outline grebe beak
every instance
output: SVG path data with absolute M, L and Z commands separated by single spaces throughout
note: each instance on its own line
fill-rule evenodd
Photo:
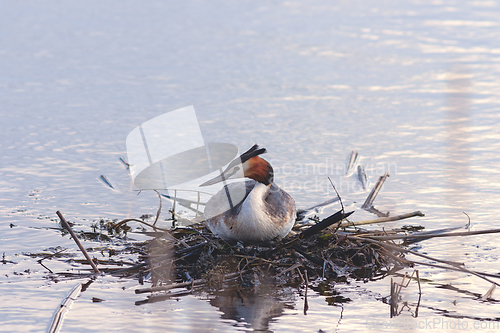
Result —
M 207 181 L 200 185 L 199 184 L 200 187 L 213 185 L 217 183 L 222 182 L 228 179 L 241 178 L 245 177 L 242 170 L 243 168 L 241 164 L 234 166 L 227 169 L 218 176 L 217 176 L 212 179 Z
M 201 187 L 213 185 L 220 182 L 224 181 L 224 180 L 228 178 L 222 176 L 224 175 L 222 174 L 218 176 L 199 185 Z

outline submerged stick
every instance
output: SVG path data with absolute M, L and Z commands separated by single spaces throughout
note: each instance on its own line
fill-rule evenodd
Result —
M 191 290 L 184 290 L 174 293 L 163 294 L 157 295 L 149 295 L 147 299 L 135 302 L 135 305 L 139 306 L 140 305 L 144 305 L 144 304 L 160 302 L 175 297 L 185 296 L 191 294 Z
M 64 317 L 65 312 L 67 312 L 72 303 L 79 295 L 82 290 L 82 284 L 80 283 L 75 286 L 64 300 L 60 305 L 58 309 L 54 314 L 51 321 L 51 324 L 47 332 L 51 333 L 58 332 L 61 328 Z
M 97 267 L 90 257 L 89 255 L 81 243 L 76 235 L 73 231 L 71 227 L 60 212 L 61 211 L 57 211 L 56 213 L 60 219 L 63 225 L 63 227 L 67 229 L 71 235 L 77 245 L 82 252 L 93 269 L 95 273 L 100 273 L 99 269 Z
M 372 190 L 364 203 L 361 208 L 366 209 L 367 209 L 371 207 L 383 184 L 389 175 L 388 171 L 382 176 L 380 177 L 377 183 Z

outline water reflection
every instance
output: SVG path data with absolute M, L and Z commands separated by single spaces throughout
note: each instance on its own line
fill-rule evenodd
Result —
M 286 315 L 288 311 L 298 312 L 307 317 L 308 311 L 317 312 L 317 303 L 309 303 L 308 298 L 321 296 L 328 306 L 341 307 L 339 322 L 342 318 L 343 308 L 344 304 L 352 301 L 351 298 L 345 296 L 339 291 L 335 289 L 335 283 L 331 281 L 312 281 L 309 287 L 302 285 L 297 288 L 289 287 L 283 287 L 271 282 L 259 284 L 253 287 L 234 286 L 211 293 L 210 304 L 222 312 L 221 319 L 228 319 L 236 322 L 235 327 L 241 327 L 250 328 L 257 331 L 271 332 L 270 327 L 273 322 L 276 322 L 279 317 Z
M 498 226 L 500 175 L 497 165 L 500 148 L 498 129 L 499 118 L 498 5 L 495 1 L 339 2 L 267 2 L 265 6 L 252 2 L 150 2 L 112 1 L 103 6 L 97 1 L 83 2 L 30 2 L 9 2 L 0 12 L 6 30 L 0 48 L 4 72 L 0 80 L 2 91 L 2 134 L 3 163 L 0 167 L 2 229 L 1 252 L 6 255 L 1 274 L 2 328 L 9 331 L 41 330 L 68 288 L 61 283 L 46 287 L 42 268 L 33 258 L 23 259 L 22 252 L 37 252 L 48 247 L 74 247 L 73 241 L 52 233 L 54 212 L 59 209 L 88 228 L 91 221 L 139 216 L 157 211 L 156 195 L 112 192 L 96 180 L 103 173 L 119 188 L 127 189 L 130 179 L 117 159 L 125 154 L 123 140 L 135 124 L 189 102 L 199 106 L 208 141 L 231 141 L 242 147 L 258 141 L 267 144 L 283 159 L 278 163 L 322 163 L 328 157 L 336 164 L 344 152 L 352 149 L 397 166 L 376 205 L 381 211 L 402 212 L 420 209 L 428 216 L 421 222 L 427 227 L 455 226 L 466 219 L 459 208 L 466 207 L 473 223 L 486 227 Z M 479 313 L 482 318 L 498 318 L 498 306 L 478 299 L 491 286 L 483 282 L 429 269 L 420 271 L 432 282 L 422 285 L 423 297 L 419 317 L 433 319 L 452 312 L 459 317 Z M 349 296 L 332 294 L 314 304 L 311 298 L 306 320 L 298 304 L 291 328 L 331 319 L 331 304 L 339 304 L 339 296 L 357 300 L 345 303 L 344 332 L 367 319 L 389 319 L 389 308 L 379 300 L 391 293 L 389 280 L 365 284 L 352 282 L 344 288 Z M 271 293 L 223 292 L 210 301 L 227 317 L 264 330 L 275 320 L 286 321 L 289 302 L 270 287 Z M 479 270 L 492 271 L 500 258 L 495 236 L 480 236 L 466 241 L 427 241 L 421 251 L 453 257 Z M 100 325 L 97 331 L 109 329 L 118 320 L 116 304 L 127 317 L 139 320 L 138 309 L 150 311 L 151 306 L 132 306 L 137 295 L 118 289 L 119 282 L 91 286 L 92 295 L 108 299 L 132 294 L 126 302 L 88 304 L 82 299 L 77 302 Z M 318 203 L 319 192 L 292 192 L 299 206 L 306 207 Z M 167 317 L 203 325 L 191 315 L 196 309 L 186 307 Z M 81 312 L 72 311 L 74 325 L 66 331 L 89 331 L 74 327 L 87 322 Z M 471 75 L 452 69 L 443 74 L 450 62 L 467 64 Z M 435 283 L 472 291 L 475 295 L 435 287 Z M 279 180 L 307 182 L 320 173 Z M 55 259 L 47 268 L 69 269 Z M 29 270 L 39 269 L 38 275 L 14 275 Z M 415 293 L 401 301 L 416 302 Z M 440 108 L 446 97 L 448 108 Z M 292 331 L 283 325 L 276 330 Z M 35 304 L 44 304 L 45 309 L 35 308 Z
M 222 311 L 221 319 L 230 319 L 242 324 L 247 327 L 257 331 L 269 331 L 269 324 L 274 319 L 283 315 L 285 307 L 293 307 L 293 303 L 285 301 L 276 294 L 277 287 L 269 284 L 262 284 L 252 288 L 244 288 L 238 287 L 228 288 L 219 291 L 214 294 L 214 298 L 210 300 L 210 304 Z M 290 290 L 288 297 L 293 297 L 294 291 Z M 239 324 L 234 325 L 239 327 Z
M 469 181 L 471 156 L 470 147 L 470 105 L 469 94 L 471 84 L 470 79 L 470 74 L 462 67 L 453 67 L 448 75 L 447 86 L 447 110 L 446 115 L 447 131 L 447 147 L 446 154 L 448 185 L 453 191 L 448 197 L 449 205 L 459 204 L 464 207 L 468 205 L 468 193 L 471 185 Z
M 389 300 L 390 308 L 390 318 L 396 317 L 402 314 L 403 311 L 410 313 L 412 317 L 417 318 L 422 294 L 421 291 L 420 281 L 418 273 L 418 270 L 414 270 L 410 277 L 406 273 L 400 282 L 394 281 L 391 277 L 391 292 Z M 418 282 L 418 300 L 416 305 L 405 299 L 402 295 L 403 289 L 407 289 L 411 283 L 412 287 Z M 414 281 L 413 279 L 415 274 L 416 276 Z M 415 294 L 412 291 L 411 295 Z

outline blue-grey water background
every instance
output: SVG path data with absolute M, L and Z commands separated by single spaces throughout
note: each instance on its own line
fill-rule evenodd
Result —
M 0 1 L 0 252 L 8 263 L 0 264 L 0 330 L 11 332 L 45 331 L 55 310 L 77 281 L 53 281 L 45 278 L 47 271 L 25 253 L 38 253 L 60 245 L 79 255 L 71 239 L 57 231 L 57 209 L 82 230 L 100 219 L 120 219 L 155 213 L 158 205 L 156 194 L 145 192 L 138 196 L 130 184 L 130 176 L 118 158 L 126 157 L 125 138 L 132 129 L 151 118 L 193 104 L 206 142 L 229 142 L 244 150 L 256 142 L 266 147 L 276 173 L 276 182 L 294 197 L 298 207 L 305 208 L 334 196 L 326 177 L 330 177 L 349 207 L 355 209 L 354 221 L 376 217 L 358 208 L 367 195 L 354 176 L 344 177 L 346 159 L 352 150 L 359 151 L 371 185 L 387 170 L 391 174 L 375 202 L 376 209 L 395 215 L 421 209 L 427 216 L 389 224 L 385 228 L 421 223 L 427 230 L 465 225 L 470 215 L 473 230 L 499 228 L 500 200 L 499 141 L 500 47 L 500 4 L 496 1 L 209 1 L 88 1 L 82 2 L 36 1 Z M 491 285 L 475 277 L 418 266 L 423 282 L 418 318 L 414 318 L 419 289 L 411 284 L 402 294 L 412 309 L 391 320 L 385 298 L 389 295 L 390 279 L 335 285 L 335 290 L 350 301 L 329 305 L 325 297 L 310 292 L 307 316 L 303 312 L 304 297 L 298 292 L 261 300 L 238 308 L 233 316 L 209 297 L 192 296 L 135 307 L 137 282 L 102 276 L 75 301 L 64 322 L 62 332 L 134 331 L 139 332 L 243 331 L 262 328 L 277 332 L 304 331 L 347 332 L 413 329 L 454 331 L 461 329 L 488 331 L 498 329 L 498 301 L 483 302 L 477 295 L 484 294 Z M 497 274 L 499 250 L 496 234 L 463 238 L 437 239 L 422 242 L 416 250 L 438 257 L 466 263 L 468 268 Z M 62 260 L 50 260 L 50 269 L 63 271 L 72 266 Z M 105 174 L 119 190 L 113 191 L 98 180 Z M 269 302 L 279 309 L 272 314 L 262 313 Z M 106 301 L 93 304 L 92 296 Z M 444 289 L 442 285 L 452 285 L 456 290 Z M 86 247 L 100 245 L 85 241 Z

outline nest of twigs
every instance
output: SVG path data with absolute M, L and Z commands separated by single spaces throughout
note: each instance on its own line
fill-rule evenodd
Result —
M 295 285 L 319 278 L 336 281 L 345 281 L 349 278 L 362 279 L 369 279 L 385 274 L 380 271 L 395 261 L 393 256 L 388 256 L 385 250 L 376 244 L 348 238 L 355 233 L 336 232 L 343 219 L 349 215 L 341 211 L 314 225 L 297 231 L 282 240 L 257 245 L 226 241 L 214 236 L 202 222 L 187 228 L 176 228 L 157 237 L 149 243 L 149 254 L 143 257 L 147 263 L 148 269 L 154 286 L 137 292 L 145 292 L 166 290 L 182 286 L 205 284 L 212 288 L 220 288 L 224 286 L 224 281 L 236 279 L 246 285 L 254 285 L 265 280 L 280 285 Z

